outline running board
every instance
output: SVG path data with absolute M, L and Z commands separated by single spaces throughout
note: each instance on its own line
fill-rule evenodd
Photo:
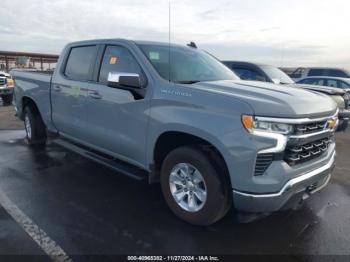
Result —
M 54 143 L 85 157 L 101 164 L 117 172 L 130 177 L 137 180 L 143 180 L 148 177 L 148 172 L 140 168 L 134 166 L 118 159 L 114 158 L 113 157 L 89 148 L 83 145 L 77 144 L 78 143 L 73 143 L 67 140 L 59 138 L 52 141 Z

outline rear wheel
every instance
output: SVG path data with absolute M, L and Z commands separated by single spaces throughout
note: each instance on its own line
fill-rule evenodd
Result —
M 180 147 L 170 152 L 164 160 L 161 171 L 161 187 L 166 201 L 171 210 L 180 218 L 191 224 L 198 225 L 209 225 L 214 223 L 223 217 L 227 212 L 231 203 L 229 194 L 227 194 L 229 186 L 225 179 L 220 176 L 209 158 L 205 153 L 198 149 L 190 147 Z
M 30 145 L 44 145 L 46 142 L 46 128 L 38 111 L 34 109 L 30 106 L 26 106 L 24 110 L 24 122 L 27 140 Z

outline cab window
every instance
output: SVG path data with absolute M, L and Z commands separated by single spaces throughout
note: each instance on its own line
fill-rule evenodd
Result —
M 145 79 L 146 80 L 141 68 L 135 58 L 127 48 L 120 46 L 107 46 L 104 54 L 100 70 L 99 78 L 99 82 L 104 83 L 102 84 L 107 84 L 108 75 L 110 72 L 133 73 L 135 73 L 139 75 L 141 79 L 141 83 L 145 83 Z
M 70 52 L 66 65 L 64 73 L 65 76 L 72 80 L 76 80 L 83 81 L 91 80 L 92 77 L 91 70 L 93 64 L 97 53 L 97 46 L 82 46 L 80 47 L 73 47 Z

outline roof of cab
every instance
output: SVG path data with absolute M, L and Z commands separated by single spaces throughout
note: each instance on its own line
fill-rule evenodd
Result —
M 116 42 L 133 43 L 138 45 L 147 44 L 152 45 L 169 46 L 168 42 L 147 41 L 141 40 L 134 40 L 119 38 L 111 38 L 109 39 L 101 39 L 85 40 L 73 42 L 69 43 L 68 46 L 86 45 L 91 44 L 106 44 Z M 183 46 L 181 47 L 187 46 L 174 43 L 172 43 L 169 45 L 174 46 Z

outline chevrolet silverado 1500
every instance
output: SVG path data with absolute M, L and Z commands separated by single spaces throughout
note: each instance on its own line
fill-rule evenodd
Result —
M 328 96 L 299 89 L 282 86 L 278 88 L 268 83 L 242 81 L 231 71 L 212 56 L 192 45 L 185 46 L 163 43 L 114 39 L 85 41 L 68 44 L 63 51 L 53 75 L 38 72 L 12 71 L 15 78 L 15 101 L 18 118 L 24 120 L 28 144 L 45 144 L 48 133 L 55 136 L 55 142 L 122 173 L 138 179 L 147 178 L 150 183 L 160 182 L 163 194 L 167 204 L 176 215 L 187 222 L 198 225 L 209 225 L 221 219 L 232 206 L 241 212 L 252 213 L 268 213 L 292 207 L 326 185 L 329 181 L 334 164 L 335 152 L 334 131 L 337 124 L 337 106 Z

